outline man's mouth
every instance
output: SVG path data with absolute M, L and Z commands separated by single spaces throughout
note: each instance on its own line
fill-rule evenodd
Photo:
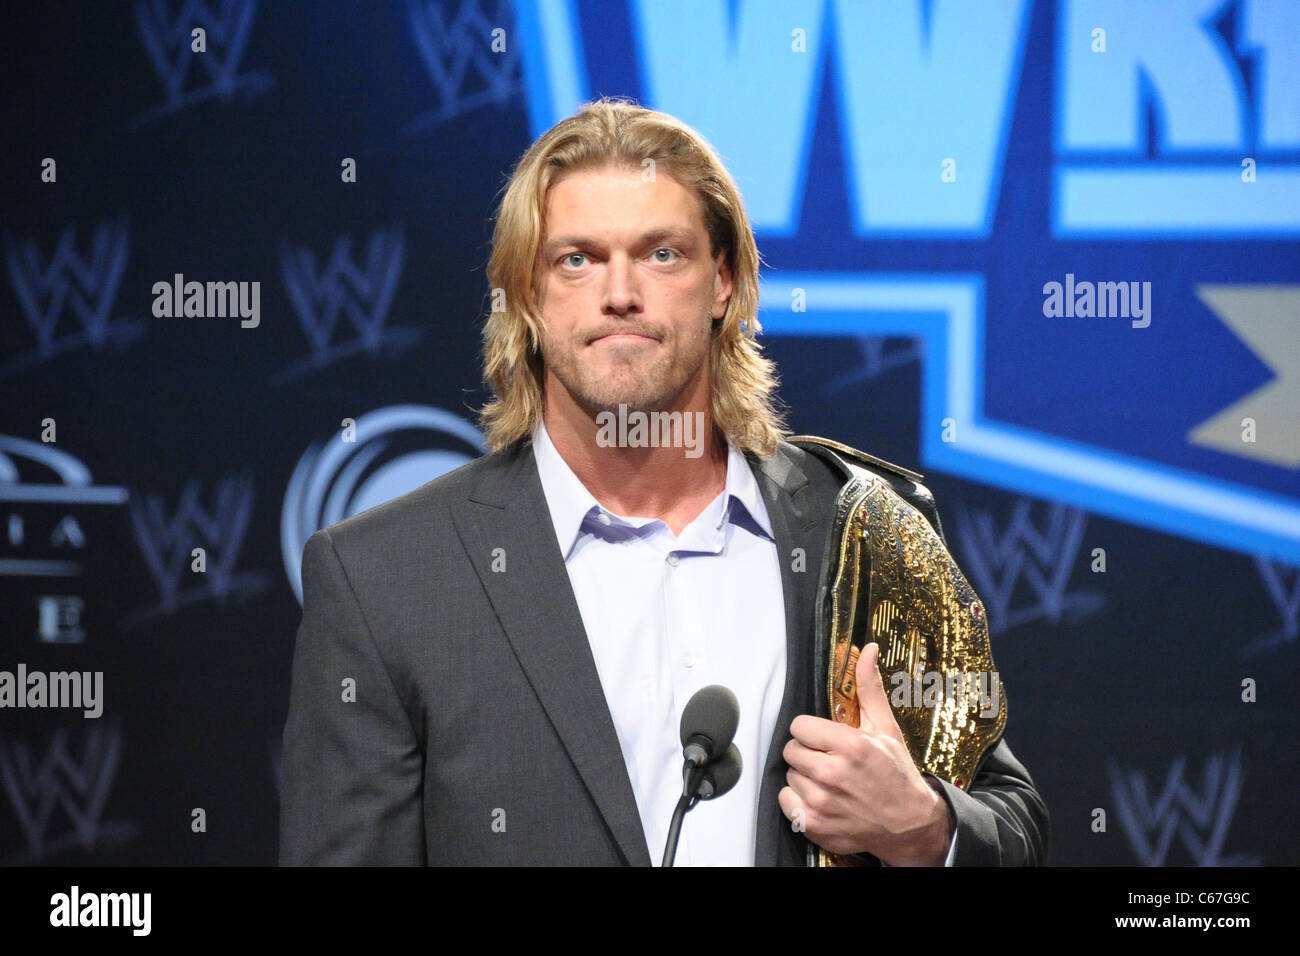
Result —
M 651 337 L 635 333 L 614 333 L 599 337 L 593 340 L 593 344 L 596 342 L 653 342 L 658 341 Z

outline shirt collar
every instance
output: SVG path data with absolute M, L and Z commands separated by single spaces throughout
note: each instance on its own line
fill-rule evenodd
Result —
M 604 510 L 553 445 L 543 422 L 539 422 L 532 434 L 532 446 L 540 478 L 562 555 L 567 560 L 589 513 Z M 728 439 L 727 469 L 721 509 L 711 506 L 714 514 L 722 512 L 716 523 L 719 528 L 725 520 L 737 521 L 736 502 L 740 505 L 750 518 L 768 538 L 774 540 L 769 516 L 748 461 L 738 447 Z

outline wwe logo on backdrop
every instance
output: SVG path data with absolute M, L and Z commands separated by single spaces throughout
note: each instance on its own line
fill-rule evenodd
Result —
M 1146 866 L 1164 866 L 1175 836 L 1197 866 L 1258 866 L 1258 856 L 1248 854 L 1223 857 L 1223 848 L 1242 787 L 1243 775 L 1239 746 L 1228 754 L 1214 754 L 1205 762 L 1199 788 L 1194 788 L 1185 778 L 1186 756 L 1179 756 L 1167 772 L 1161 792 L 1153 796 L 1146 774 L 1140 770 L 1123 771 L 1112 761 L 1109 766 L 1112 794 L 1120 822 L 1140 864 Z
M 247 46 L 257 7 L 256 0 L 182 0 L 178 7 L 167 0 L 136 0 L 135 11 L 137 31 L 154 70 L 164 89 L 164 105 L 145 112 L 134 122 L 139 123 L 177 112 L 188 106 L 216 98 L 228 103 L 237 91 L 251 97 L 269 90 L 275 82 L 268 72 L 238 73 L 239 65 Z M 205 32 L 202 51 L 196 51 L 194 32 L 197 27 Z M 174 17 L 168 13 L 173 6 L 177 9 Z
M 970 512 L 959 499 L 956 503 L 958 537 L 964 558 L 963 569 L 986 605 L 991 629 L 998 631 L 1043 618 L 1056 625 L 1064 618 L 1072 624 L 1103 606 L 1105 596 L 1094 592 L 1067 593 L 1067 586 L 1076 565 L 1086 521 L 1084 512 L 1057 504 L 1048 504 L 1046 519 L 1038 526 L 1032 518 L 1033 500 L 1018 497 L 1004 529 L 999 531 L 995 518 L 985 511 Z
M 270 582 L 263 573 L 234 573 L 253 510 L 254 490 L 251 478 L 226 476 L 217 483 L 213 508 L 207 510 L 200 500 L 200 482 L 194 478 L 187 481 L 174 513 L 168 518 L 162 496 L 148 492 L 132 495 L 129 504 L 131 525 L 142 554 L 160 594 L 160 602 L 129 617 L 122 626 L 128 629 L 156 616 L 172 613 L 183 607 L 214 598 L 223 605 L 232 597 L 245 599 L 265 590 Z M 193 553 L 201 547 L 203 556 Z M 186 588 L 182 582 L 196 582 Z
M 825 387 L 825 394 L 830 394 L 866 381 L 873 381 L 889 371 L 922 359 L 922 342 L 918 339 L 898 339 L 879 336 L 858 336 L 855 341 L 859 354 L 859 362 L 855 367 L 832 378 Z
M 1255 563 L 1270 598 L 1282 622 L 1281 627 L 1252 641 L 1242 648 L 1241 657 L 1245 658 L 1295 640 L 1300 634 L 1300 567 L 1283 563 L 1261 556 L 1256 556 Z
M 409 135 L 440 124 L 488 104 L 504 107 L 516 101 L 523 92 L 515 34 L 505 26 L 513 23 L 512 7 L 506 0 L 497 0 L 489 14 L 474 0 L 462 0 L 453 18 L 447 19 L 448 3 L 431 0 L 409 0 L 408 11 L 412 39 L 435 92 L 438 106 L 408 123 L 405 132 Z
M 367 241 L 362 262 L 358 264 L 352 256 L 352 236 L 344 235 L 335 240 L 329 259 L 321 267 L 311 249 L 279 243 L 283 279 L 292 305 L 311 350 L 310 357 L 288 366 L 275 376 L 279 380 L 323 368 L 336 360 L 358 354 L 380 356 L 386 348 L 391 354 L 399 354 L 418 339 L 419 333 L 416 329 L 385 326 L 404 266 L 404 239 L 401 226 L 376 231 Z M 347 340 L 339 331 L 340 318 L 344 316 L 356 337 Z
M 0 379 L 24 368 L 48 360 L 71 349 L 86 346 L 102 351 L 106 346 L 117 347 L 142 335 L 143 322 L 110 319 L 129 252 L 129 234 L 125 220 L 94 227 L 85 257 L 76 250 L 75 227 L 68 227 L 61 235 L 46 263 L 33 240 L 17 241 L 7 231 L 3 237 L 7 276 L 24 318 L 35 339 L 35 347 L 24 351 L 14 348 L 10 357 L 0 364 Z M 75 321 L 79 330 L 67 328 Z
M 119 768 L 122 745 L 121 727 L 112 721 L 89 726 L 76 735 L 61 727 L 54 732 L 44 756 L 38 759 L 26 741 L 0 735 L 0 780 L 26 847 L 0 858 L 0 865 L 17 865 L 43 862 L 55 854 L 76 848 L 88 853 L 108 849 L 136 836 L 134 824 L 101 820 Z M 62 810 L 65 825 L 56 829 L 56 810 Z

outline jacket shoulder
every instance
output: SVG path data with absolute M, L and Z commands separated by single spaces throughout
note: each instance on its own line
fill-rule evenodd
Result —
M 854 463 L 877 472 L 883 471 L 895 476 L 900 476 L 918 484 L 925 478 L 922 474 L 884 460 L 863 451 L 833 440 L 817 436 L 807 435 L 797 435 L 786 440 L 801 447 L 813 446 L 810 450 L 825 457 L 821 449 L 829 449 L 847 458 Z
M 427 530 L 430 519 L 445 515 L 447 507 L 468 498 L 483 483 L 484 479 L 502 466 L 512 453 L 494 452 L 469 461 L 411 490 L 323 528 L 334 541 L 365 542 Z
M 933 495 L 922 482 L 922 474 L 884 460 L 860 450 L 836 441 L 818 436 L 799 435 L 786 439 L 789 443 L 821 459 L 845 482 L 852 476 L 854 468 L 864 469 L 880 477 L 907 503 L 921 512 L 942 539 L 943 533 Z

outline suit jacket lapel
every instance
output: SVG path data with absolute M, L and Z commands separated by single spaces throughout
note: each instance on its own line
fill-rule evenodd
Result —
M 813 713 L 814 687 L 812 656 L 814 621 L 813 612 L 822 555 L 832 502 L 819 502 L 805 473 L 780 448 L 763 460 L 749 454 L 772 524 L 780 567 L 786 614 L 787 662 L 783 702 L 768 749 L 760 790 L 755 852 L 756 866 L 803 865 L 808 841 L 786 822 L 777 797 L 786 783 L 783 749 L 790 737 L 789 726 L 798 714 Z M 795 570 L 796 549 L 801 549 L 803 570 Z
M 453 510 L 453 521 L 524 672 L 628 863 L 649 866 L 651 859 L 615 729 L 556 537 L 531 448 L 499 455 L 500 462 L 470 496 L 466 508 Z M 506 571 L 492 571 L 494 549 L 504 549 Z

